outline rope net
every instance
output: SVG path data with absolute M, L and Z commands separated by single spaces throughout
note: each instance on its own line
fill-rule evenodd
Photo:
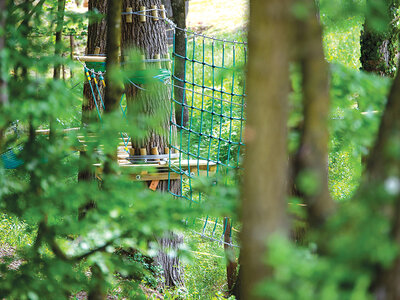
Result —
M 176 52 L 176 34 L 174 35 L 172 83 L 173 89 L 181 89 L 182 93 L 172 93 L 172 107 L 182 115 L 176 119 L 185 120 L 185 112 L 188 117 L 186 122 L 177 123 L 171 113 L 171 133 L 174 126 L 177 131 L 176 141 L 172 140 L 171 134 L 170 146 L 178 155 L 178 159 L 169 159 L 169 181 L 179 179 L 181 186 L 181 192 L 177 194 L 170 191 L 174 196 L 184 198 L 192 202 L 200 203 L 207 195 L 194 189 L 193 184 L 198 176 L 216 177 L 220 174 L 225 174 L 231 170 L 240 168 L 240 159 L 244 144 L 242 137 L 245 119 L 244 111 L 245 105 L 245 78 L 244 67 L 246 63 L 247 51 L 246 44 L 238 42 L 228 41 L 191 33 L 190 37 L 185 38 L 185 56 Z M 214 218 L 208 216 L 194 220 L 194 232 L 204 237 L 224 243 L 232 244 L 232 222 L 227 218 Z M 183 64 L 184 76 L 178 77 L 175 72 L 178 63 Z M 229 238 L 225 235 L 228 229 Z

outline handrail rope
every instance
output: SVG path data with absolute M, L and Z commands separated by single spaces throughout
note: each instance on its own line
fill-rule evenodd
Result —
M 247 45 L 247 43 L 245 42 L 236 41 L 236 40 L 231 41 L 224 39 L 217 38 L 198 33 L 195 32 L 190 30 L 178 27 L 173 21 L 168 18 L 163 18 L 160 16 L 155 16 L 146 14 L 143 12 L 152 11 L 162 11 L 167 12 L 165 11 L 167 10 L 163 9 L 153 8 L 155 9 L 147 9 L 144 11 L 124 12 L 120 13 L 123 15 L 136 15 L 143 16 L 160 20 L 163 20 L 174 29 L 176 29 L 186 32 L 184 33 L 188 33 L 205 38 L 226 43 L 236 44 Z
M 95 96 L 93 88 L 91 82 L 91 77 L 89 73 L 90 71 L 89 69 L 85 68 L 85 72 L 87 76 L 88 81 L 92 94 L 93 98 L 98 114 L 99 119 L 100 121 L 102 120 L 100 111 L 96 100 L 96 96 Z

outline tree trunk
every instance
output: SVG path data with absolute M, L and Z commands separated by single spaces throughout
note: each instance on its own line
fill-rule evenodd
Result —
M 393 77 L 395 74 L 397 62 L 396 53 L 398 42 L 398 35 L 395 28 L 397 22 L 392 22 L 395 16 L 396 11 L 398 7 L 398 0 L 384 0 L 387 15 L 381 17 L 382 20 L 386 21 L 387 27 L 383 29 L 375 28 L 371 25 L 370 17 L 366 16 L 361 34 L 361 38 L 360 42 L 361 46 L 361 56 L 360 58 L 362 66 L 362 70 L 375 73 L 380 75 Z M 374 0 L 367 0 L 366 3 L 367 7 L 373 8 L 376 5 Z M 374 14 L 373 18 L 378 18 L 375 14 L 379 14 L 379 12 L 373 11 L 369 13 Z
M 64 21 L 65 1 L 66 0 L 58 0 L 57 21 L 56 31 L 55 46 L 55 56 L 59 58 L 62 54 L 62 33 Z M 54 68 L 53 78 L 56 79 L 60 79 L 61 65 L 62 64 L 57 63 Z
M 188 119 L 188 111 L 184 79 L 185 81 L 185 69 L 186 59 L 184 59 L 186 56 L 186 33 L 184 30 L 177 29 L 175 30 L 174 47 L 174 72 L 173 77 L 179 79 L 173 81 L 175 86 L 173 86 L 174 99 L 179 103 L 175 103 L 176 119 L 178 125 L 182 126 L 186 126 Z M 173 21 L 179 28 L 186 29 L 186 17 L 185 0 L 176 0 L 172 1 Z
M 104 54 L 106 50 L 106 36 L 107 26 L 106 19 L 104 16 L 101 21 L 90 19 L 88 29 L 88 37 L 87 41 L 86 54 L 95 54 L 95 48 L 99 46 L 100 54 Z M 84 100 L 82 106 L 82 127 L 90 123 L 90 120 L 96 116 L 92 113 L 95 109 L 95 104 L 90 87 L 89 83 L 85 82 L 83 91 L 84 95 Z M 89 11 L 93 11 L 96 10 L 103 15 L 107 15 L 107 5 L 109 0 L 89 0 Z M 103 96 L 104 94 L 104 87 L 99 85 L 100 90 Z
M 86 54 L 94 54 L 96 46 L 100 48 L 100 53 L 105 53 L 106 49 L 106 19 L 104 18 L 100 21 L 89 20 L 88 32 L 87 47 Z M 95 104 L 90 87 L 89 83 L 85 81 L 83 92 L 82 115 L 82 127 L 86 126 L 96 117 L 93 113 L 95 109 Z M 89 0 L 89 11 L 97 10 L 100 13 L 106 15 L 107 11 L 108 0 Z M 80 169 L 78 175 L 78 180 L 91 180 L 95 178 L 95 173 L 89 169 L 91 168 L 87 166 Z M 84 166 L 87 159 L 85 151 L 80 151 L 81 165 Z M 104 96 L 104 87 L 99 84 L 100 93 Z M 88 208 L 93 205 L 89 205 Z
M 7 68 L 5 60 L 1 59 L 0 62 L 0 112 L 2 111 L 4 106 L 8 103 L 7 80 L 8 79 L 3 76 L 8 73 L 6 70 Z M 3 12 L 6 12 L 6 2 L 8 1 L 0 1 L 0 15 L 0 28 L 4 29 L 5 28 L 6 20 L 6 14 Z M 4 30 L 2 35 L 0 35 L 0 53 L 2 53 L 5 47 L 5 33 L 6 31 Z M 4 128 L 0 127 L 0 151 L 2 151 L 3 146 L 3 142 Z
M 362 196 L 369 191 L 378 189 L 390 179 L 400 178 L 400 157 L 399 153 L 400 129 L 400 73 L 398 72 L 394 80 L 388 99 L 384 113 L 382 117 L 377 139 L 368 159 L 365 174 L 365 179 L 360 188 L 360 194 L 358 198 L 362 201 L 366 196 Z M 379 270 L 375 276 L 374 289 L 378 299 L 400 299 L 400 254 L 389 268 Z M 381 210 L 386 214 L 390 211 L 391 227 L 391 237 L 396 244 L 400 245 L 400 196 L 398 192 L 391 200 L 382 201 Z
M 228 291 L 231 295 L 232 294 L 237 277 L 237 264 L 234 250 L 234 246 L 228 245 L 232 243 L 231 235 L 232 237 L 232 231 L 230 219 L 224 216 L 224 220 L 223 224 L 225 224 L 224 243 L 224 249 L 226 261 L 226 269 L 227 281 Z
M 108 68 L 107 77 L 107 83 L 105 99 L 105 105 L 106 113 L 111 113 L 117 108 L 121 91 L 118 84 L 112 80 L 112 76 L 109 76 L 110 72 L 111 71 L 116 68 L 120 68 L 119 59 L 119 52 L 121 25 L 121 0 L 108 0 L 107 19 L 107 25 L 108 23 L 107 32 L 107 60 L 106 60 Z M 106 300 L 105 278 L 100 267 L 97 263 L 92 266 L 92 276 L 91 280 L 93 283 L 87 299 L 92 300 Z M 112 160 L 114 159 L 113 154 L 108 154 L 108 159 L 105 163 L 104 170 L 105 175 L 109 174 L 111 169 L 109 166 Z M 106 180 L 103 184 L 103 188 L 107 189 Z
M 150 127 L 142 124 L 144 121 L 137 120 L 137 128 L 142 128 L 146 134 L 140 137 L 136 136 L 132 136 L 132 146 L 135 150 L 135 155 L 140 155 L 140 149 L 146 149 L 147 154 L 151 153 L 152 148 L 156 148 L 158 154 L 165 154 L 165 148 L 169 146 L 169 120 L 171 115 L 175 123 L 174 114 L 171 114 L 170 86 L 160 82 L 150 82 L 142 86 L 145 90 L 140 90 L 135 86 L 130 84 L 125 86 L 128 109 L 128 114 L 135 117 L 140 116 L 144 116 L 148 119 L 156 117 L 158 125 Z M 135 48 L 142 52 L 147 59 L 155 59 L 159 54 L 161 58 L 165 57 L 168 53 L 166 32 L 166 23 L 162 20 L 156 20 L 147 16 L 146 22 L 140 22 L 138 15 L 132 15 L 132 23 L 127 23 L 127 18 L 123 16 L 122 23 L 122 40 L 121 45 L 125 56 L 130 49 Z M 174 286 L 183 284 L 181 268 L 177 258 L 171 258 L 162 252 L 156 260 L 161 263 L 164 270 L 165 280 L 166 286 Z M 140 7 L 144 6 L 149 10 L 153 4 L 160 9 L 161 0 L 123 0 L 123 11 L 127 11 L 127 7 L 131 7 L 133 12 L 140 11 Z M 158 240 L 162 249 L 170 247 L 177 248 L 183 237 L 177 237 L 173 235 L 166 238 Z M 180 183 L 177 179 L 170 182 L 170 190 L 174 193 L 179 194 L 180 188 Z M 157 190 L 162 191 L 168 191 L 168 180 L 161 180 L 158 184 Z M 150 11 L 145 14 L 151 14 Z M 171 133 L 175 135 L 176 131 Z
M 242 208 L 241 255 L 240 259 L 242 275 L 241 293 L 242 299 L 259 299 L 254 293 L 254 288 L 258 283 L 272 274 L 272 268 L 265 264 L 266 242 L 274 235 L 288 236 L 288 225 L 286 211 L 287 151 L 287 119 L 289 84 L 289 58 L 290 8 L 288 0 L 250 0 L 249 54 L 247 81 L 247 122 L 245 131 L 246 149 L 244 164 L 244 175 Z
M 322 224 L 325 220 L 334 210 L 335 204 L 330 196 L 328 184 L 328 152 L 329 136 L 328 127 L 330 96 L 329 95 L 329 73 L 328 66 L 324 58 L 322 39 L 322 32 L 320 24 L 315 16 L 316 12 L 314 7 L 309 13 L 308 17 L 296 20 L 297 36 L 296 42 L 299 46 L 299 50 L 298 57 L 302 73 L 303 101 L 303 113 L 304 119 L 302 128 L 300 145 L 295 160 L 294 174 L 298 189 L 307 204 L 308 216 L 308 220 L 311 226 L 316 228 Z M 311 187 L 306 187 L 300 183 L 306 179 L 314 182 L 315 186 Z M 305 6 L 309 1 L 303 0 Z

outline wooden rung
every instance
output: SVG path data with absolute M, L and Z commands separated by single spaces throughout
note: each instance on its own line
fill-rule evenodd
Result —
M 144 6 L 140 6 L 140 10 L 141 14 L 139 16 L 139 21 L 143 23 L 144 22 L 146 22 L 146 7 Z
M 132 23 L 133 21 L 132 14 L 127 14 L 126 17 L 126 23 Z M 132 7 L 127 7 L 127 11 L 128 13 L 132 13 L 133 9 L 132 11 Z
M 160 6 L 161 12 L 161 17 L 162 19 L 166 19 L 166 17 L 165 6 L 163 5 Z
M 159 53 L 158 53 L 154 55 L 154 59 L 159 60 L 160 60 L 161 57 Z M 161 69 L 161 62 L 159 61 L 156 62 L 156 67 L 159 69 Z
M 159 154 L 158 149 L 157 147 L 152 147 L 151 150 L 151 154 L 154 155 L 158 155 Z M 159 159 L 155 159 L 155 161 L 159 161 Z
M 74 59 L 86 62 L 106 62 L 106 57 L 104 56 L 74 56 Z
M 157 7 L 156 5 L 151 5 L 153 19 L 154 21 L 158 21 L 159 20 L 158 16 L 158 12 Z

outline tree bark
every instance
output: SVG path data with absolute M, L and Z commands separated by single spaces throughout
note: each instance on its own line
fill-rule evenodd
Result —
M 7 73 L 6 69 L 7 69 L 6 63 L 4 59 L 0 59 L 0 112 L 3 110 L 4 106 L 8 104 L 7 80 L 5 77 Z M 6 22 L 6 7 L 7 1 L 0 1 L 0 28 L 4 29 Z M 5 29 L 2 35 L 0 35 L 0 54 L 2 55 L 3 51 L 5 48 Z M 3 147 L 3 142 L 4 128 L 0 127 L 0 152 Z
M 232 241 L 231 236 L 232 236 L 231 229 L 232 231 L 230 219 L 226 217 L 224 217 L 225 230 L 224 237 L 224 249 L 226 261 L 226 269 L 227 281 L 228 291 L 231 295 L 237 278 L 237 264 L 235 255 L 234 248 L 233 246 L 229 245 Z
M 89 20 L 87 46 L 86 54 L 94 54 L 96 46 L 100 48 L 100 53 L 105 53 L 106 49 L 106 35 L 107 27 L 106 18 L 102 18 L 99 22 L 92 19 Z M 85 80 L 83 91 L 82 116 L 82 127 L 86 126 L 95 119 L 95 115 L 93 113 L 95 109 L 95 104 L 90 87 L 89 83 Z M 89 166 L 85 166 L 87 156 L 85 151 L 80 151 L 81 164 L 82 166 L 78 174 L 78 180 L 91 180 L 95 178 L 95 175 Z M 94 11 L 96 10 L 100 13 L 106 15 L 107 11 L 108 0 L 89 0 L 89 11 Z M 100 93 L 104 96 L 104 87 L 99 84 Z M 93 206 L 91 203 L 83 211 Z
M 106 49 L 106 40 L 107 24 L 106 19 L 104 16 L 100 21 L 91 19 L 89 20 L 88 33 L 87 45 L 86 50 L 86 54 L 94 54 L 96 46 L 100 48 L 100 54 L 105 53 Z M 95 109 L 95 103 L 91 91 L 90 87 L 88 82 L 85 82 L 83 92 L 84 96 L 84 100 L 82 106 L 82 126 L 89 124 L 91 119 L 95 117 L 92 113 Z M 107 15 L 107 10 L 108 0 L 89 0 L 89 11 L 93 11 L 97 10 L 100 14 Z M 104 87 L 99 86 L 101 92 L 104 97 Z
M 130 84 L 125 86 L 125 90 L 127 101 L 129 115 L 136 117 L 137 121 L 136 128 L 142 128 L 146 135 L 139 137 L 132 136 L 132 146 L 135 150 L 135 155 L 140 155 L 140 149 L 146 149 L 147 154 L 150 154 L 152 148 L 157 148 L 158 154 L 165 154 L 165 148 L 169 146 L 169 121 L 171 116 L 175 123 L 175 118 L 173 112 L 171 115 L 170 87 L 160 82 L 149 83 L 142 86 L 145 90 L 140 90 L 135 86 Z M 133 15 L 131 24 L 126 22 L 126 16 L 122 20 L 122 39 L 121 44 L 124 55 L 131 49 L 135 48 L 142 52 L 147 59 L 155 59 L 159 54 L 162 59 L 168 53 L 166 31 L 166 23 L 162 20 L 157 20 L 147 17 L 145 22 L 140 22 L 138 15 Z M 166 286 L 176 286 L 184 284 L 180 264 L 178 258 L 170 258 L 163 250 L 156 259 L 162 266 L 164 270 L 165 282 Z M 132 12 L 140 11 L 140 7 L 144 6 L 149 10 L 153 4 L 160 9 L 161 0 L 123 0 L 123 11 L 127 11 L 127 7 L 132 7 Z M 183 238 L 169 233 L 168 236 L 159 240 L 161 249 L 172 247 L 177 248 Z M 137 115 L 148 119 L 156 117 L 157 121 L 157 125 L 151 127 L 141 124 L 144 123 L 137 119 Z M 177 179 L 170 182 L 169 190 L 179 195 L 180 189 L 180 183 Z M 162 180 L 158 182 L 157 191 L 168 191 L 168 180 Z M 176 133 L 176 129 L 172 131 L 173 137 Z
M 188 111 L 184 79 L 185 81 L 185 69 L 186 59 L 184 59 L 186 56 L 186 33 L 184 30 L 177 29 L 175 30 L 174 47 L 174 72 L 173 76 L 179 80 L 174 80 L 174 85 L 173 89 L 174 99 L 179 103 L 175 103 L 176 120 L 178 125 L 182 126 L 186 126 L 188 119 Z M 179 28 L 186 29 L 186 17 L 185 0 L 172 0 L 173 21 Z
M 244 161 L 244 176 L 242 208 L 241 256 L 240 260 L 242 274 L 241 299 L 261 299 L 254 294 L 254 288 L 258 283 L 272 274 L 272 268 L 265 264 L 266 242 L 274 235 L 288 236 L 288 222 L 286 212 L 287 150 L 287 121 L 289 82 L 289 63 L 290 1 L 284 0 L 250 0 L 249 55 L 247 81 L 247 122 L 245 131 L 246 149 Z
M 111 112 L 116 110 L 119 104 L 119 100 L 122 94 L 122 90 L 119 86 L 112 78 L 113 71 L 120 68 L 119 57 L 120 51 L 121 29 L 121 20 L 122 4 L 120 0 L 109 0 L 108 6 L 107 17 L 107 46 L 106 50 L 107 56 L 106 63 L 108 72 L 106 74 L 106 78 L 107 84 L 105 96 L 105 109 L 107 113 Z
M 386 7 L 384 11 L 387 15 L 381 16 L 382 21 L 386 21 L 387 27 L 385 30 L 374 28 L 370 19 L 373 16 L 366 16 L 360 40 L 361 48 L 361 55 L 360 59 L 362 66 L 362 70 L 375 73 L 382 76 L 388 76 L 393 77 L 395 74 L 397 62 L 396 52 L 398 45 L 398 36 L 394 18 L 398 5 L 398 0 L 384 0 L 383 2 Z M 374 9 L 372 8 L 376 5 L 374 0 L 367 0 L 366 2 L 367 8 Z M 370 14 L 374 14 L 373 18 L 377 18 L 376 14 L 380 14 L 376 11 L 371 11 Z
M 335 204 L 330 195 L 328 184 L 328 150 L 329 138 L 328 125 L 330 100 L 329 91 L 329 69 L 324 57 L 322 41 L 322 32 L 320 24 L 315 16 L 316 10 L 314 6 L 309 11 L 309 15 L 301 19 L 296 20 L 297 36 L 296 43 L 300 46 L 298 56 L 302 74 L 303 104 L 303 113 L 304 119 L 302 128 L 300 145 L 295 158 L 294 174 L 298 189 L 307 204 L 308 220 L 311 227 L 318 228 L 335 209 Z M 306 179 L 313 182 L 314 186 L 310 187 L 302 186 L 301 181 Z M 303 0 L 305 6 L 311 2 L 307 0 Z
M 398 72 L 394 80 L 381 121 L 377 139 L 367 161 L 367 165 L 364 180 L 360 188 L 358 199 L 362 200 L 371 189 L 377 189 L 391 178 L 400 178 L 400 157 L 399 152 L 400 130 L 400 73 Z M 399 254 L 390 267 L 386 269 L 380 269 L 376 274 L 373 285 L 378 299 L 400 299 L 400 256 Z M 400 243 L 400 196 L 398 192 L 391 201 L 381 201 L 381 211 L 390 212 L 391 228 L 391 238 L 398 246 Z
M 55 56 L 59 58 L 62 54 L 62 33 L 64 21 L 65 1 L 66 0 L 58 0 L 57 21 L 56 29 L 55 48 Z M 61 64 L 57 63 L 54 68 L 53 78 L 56 79 L 60 79 Z
M 113 80 L 113 70 L 120 68 L 119 57 L 121 30 L 121 20 L 122 4 L 120 0 L 108 0 L 107 6 L 107 34 L 106 36 L 107 46 L 106 50 L 107 56 L 106 62 L 107 68 L 106 78 L 107 84 L 105 92 L 105 112 L 108 113 L 115 111 L 118 106 L 120 97 L 122 93 L 118 83 Z M 89 292 L 88 299 L 91 300 L 106 300 L 106 294 L 104 276 L 100 267 L 96 264 L 92 266 L 92 278 L 93 286 Z M 114 154 L 107 154 L 108 159 L 105 163 L 104 170 L 105 175 L 112 173 L 110 165 L 115 156 Z M 105 179 L 103 183 L 103 188 L 107 190 L 107 182 Z

